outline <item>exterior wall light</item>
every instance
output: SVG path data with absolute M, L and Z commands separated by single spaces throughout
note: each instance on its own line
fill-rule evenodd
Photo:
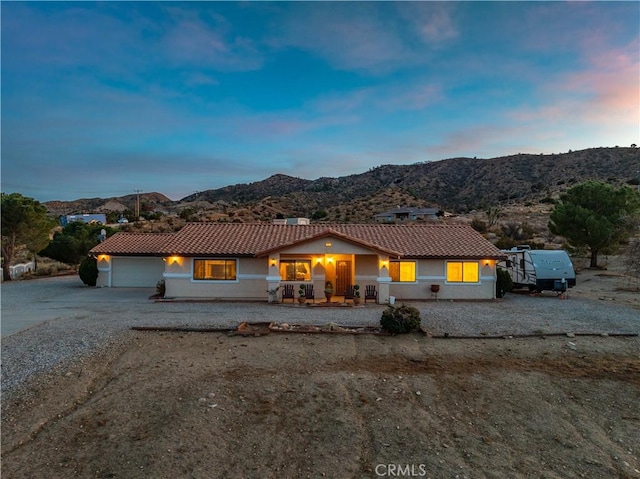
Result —
M 271 266 L 274 267 L 277 265 L 277 259 L 275 258 L 271 258 L 270 261 Z

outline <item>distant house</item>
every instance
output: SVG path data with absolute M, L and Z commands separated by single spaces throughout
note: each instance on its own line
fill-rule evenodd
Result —
M 398 208 L 374 215 L 375 220 L 378 222 L 414 221 L 419 220 L 437 220 L 438 209 L 430 208 L 400 207 Z
M 390 225 L 374 224 L 335 224 L 283 225 L 263 223 L 246 224 L 232 223 L 190 223 L 176 233 L 158 234 L 117 233 L 95 247 L 90 252 L 98 261 L 98 286 L 112 287 L 153 286 L 164 278 L 167 297 L 230 300 L 267 300 L 267 291 L 289 284 L 313 285 L 318 301 L 327 280 L 333 283 L 336 296 L 341 296 L 349 285 L 358 284 L 363 292 L 366 286 L 376 287 L 378 303 L 386 303 L 392 296 L 399 300 L 432 299 L 436 288 L 439 299 L 495 299 L 496 262 L 505 258 L 504 254 L 469 226 L 433 224 Z
M 307 218 L 274 218 L 272 222 L 274 223 L 272 224 L 285 225 L 306 225 L 310 224 L 310 220 Z
M 60 221 L 62 226 L 66 226 L 68 224 L 73 222 L 92 223 L 106 224 L 106 214 L 78 214 L 76 215 L 67 215 L 61 216 Z

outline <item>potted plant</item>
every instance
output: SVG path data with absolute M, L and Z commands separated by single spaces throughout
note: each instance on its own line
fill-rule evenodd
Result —
M 332 296 L 334 291 L 332 282 L 330 281 L 326 281 L 324 291 L 327 302 L 329 302 Z
M 357 284 L 353 286 L 354 297 L 353 298 L 353 303 L 357 306 L 360 302 L 361 297 L 360 292 L 360 286 Z
M 268 294 L 268 300 L 270 303 L 278 301 L 277 300 L 277 293 L 280 288 L 280 286 L 278 286 L 278 287 L 266 290 Z
M 298 300 L 299 303 L 302 304 L 306 302 L 306 297 L 305 286 L 304 284 L 300 284 L 298 292 L 299 295 Z

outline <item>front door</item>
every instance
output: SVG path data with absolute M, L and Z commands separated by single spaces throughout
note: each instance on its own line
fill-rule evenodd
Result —
M 347 286 L 352 284 L 352 262 L 348 260 L 338 260 L 336 266 L 336 272 L 335 287 L 334 294 L 338 296 L 344 296 Z

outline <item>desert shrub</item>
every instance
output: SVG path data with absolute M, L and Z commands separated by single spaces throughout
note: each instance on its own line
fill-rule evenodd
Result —
M 97 282 L 98 274 L 97 262 L 95 258 L 87 257 L 81 263 L 78 272 L 79 276 L 83 283 L 89 286 L 96 286 Z
M 507 237 L 501 237 L 500 239 L 496 241 L 495 246 L 500 249 L 504 250 L 506 249 L 510 249 L 515 246 L 520 243 L 519 242 L 511 238 Z
M 387 309 L 383 311 L 380 323 L 383 329 L 393 334 L 398 334 L 407 333 L 419 329 L 421 322 L 420 313 L 417 308 L 404 305 L 395 308 L 393 305 L 388 305 Z
M 504 269 L 499 268 L 497 269 L 496 292 L 496 298 L 502 298 L 508 292 L 512 292 L 513 288 L 513 282 L 510 275 L 508 271 Z
M 471 223 L 472 228 L 480 233 L 485 233 L 487 230 L 487 226 L 486 222 L 476 218 L 474 218 Z

